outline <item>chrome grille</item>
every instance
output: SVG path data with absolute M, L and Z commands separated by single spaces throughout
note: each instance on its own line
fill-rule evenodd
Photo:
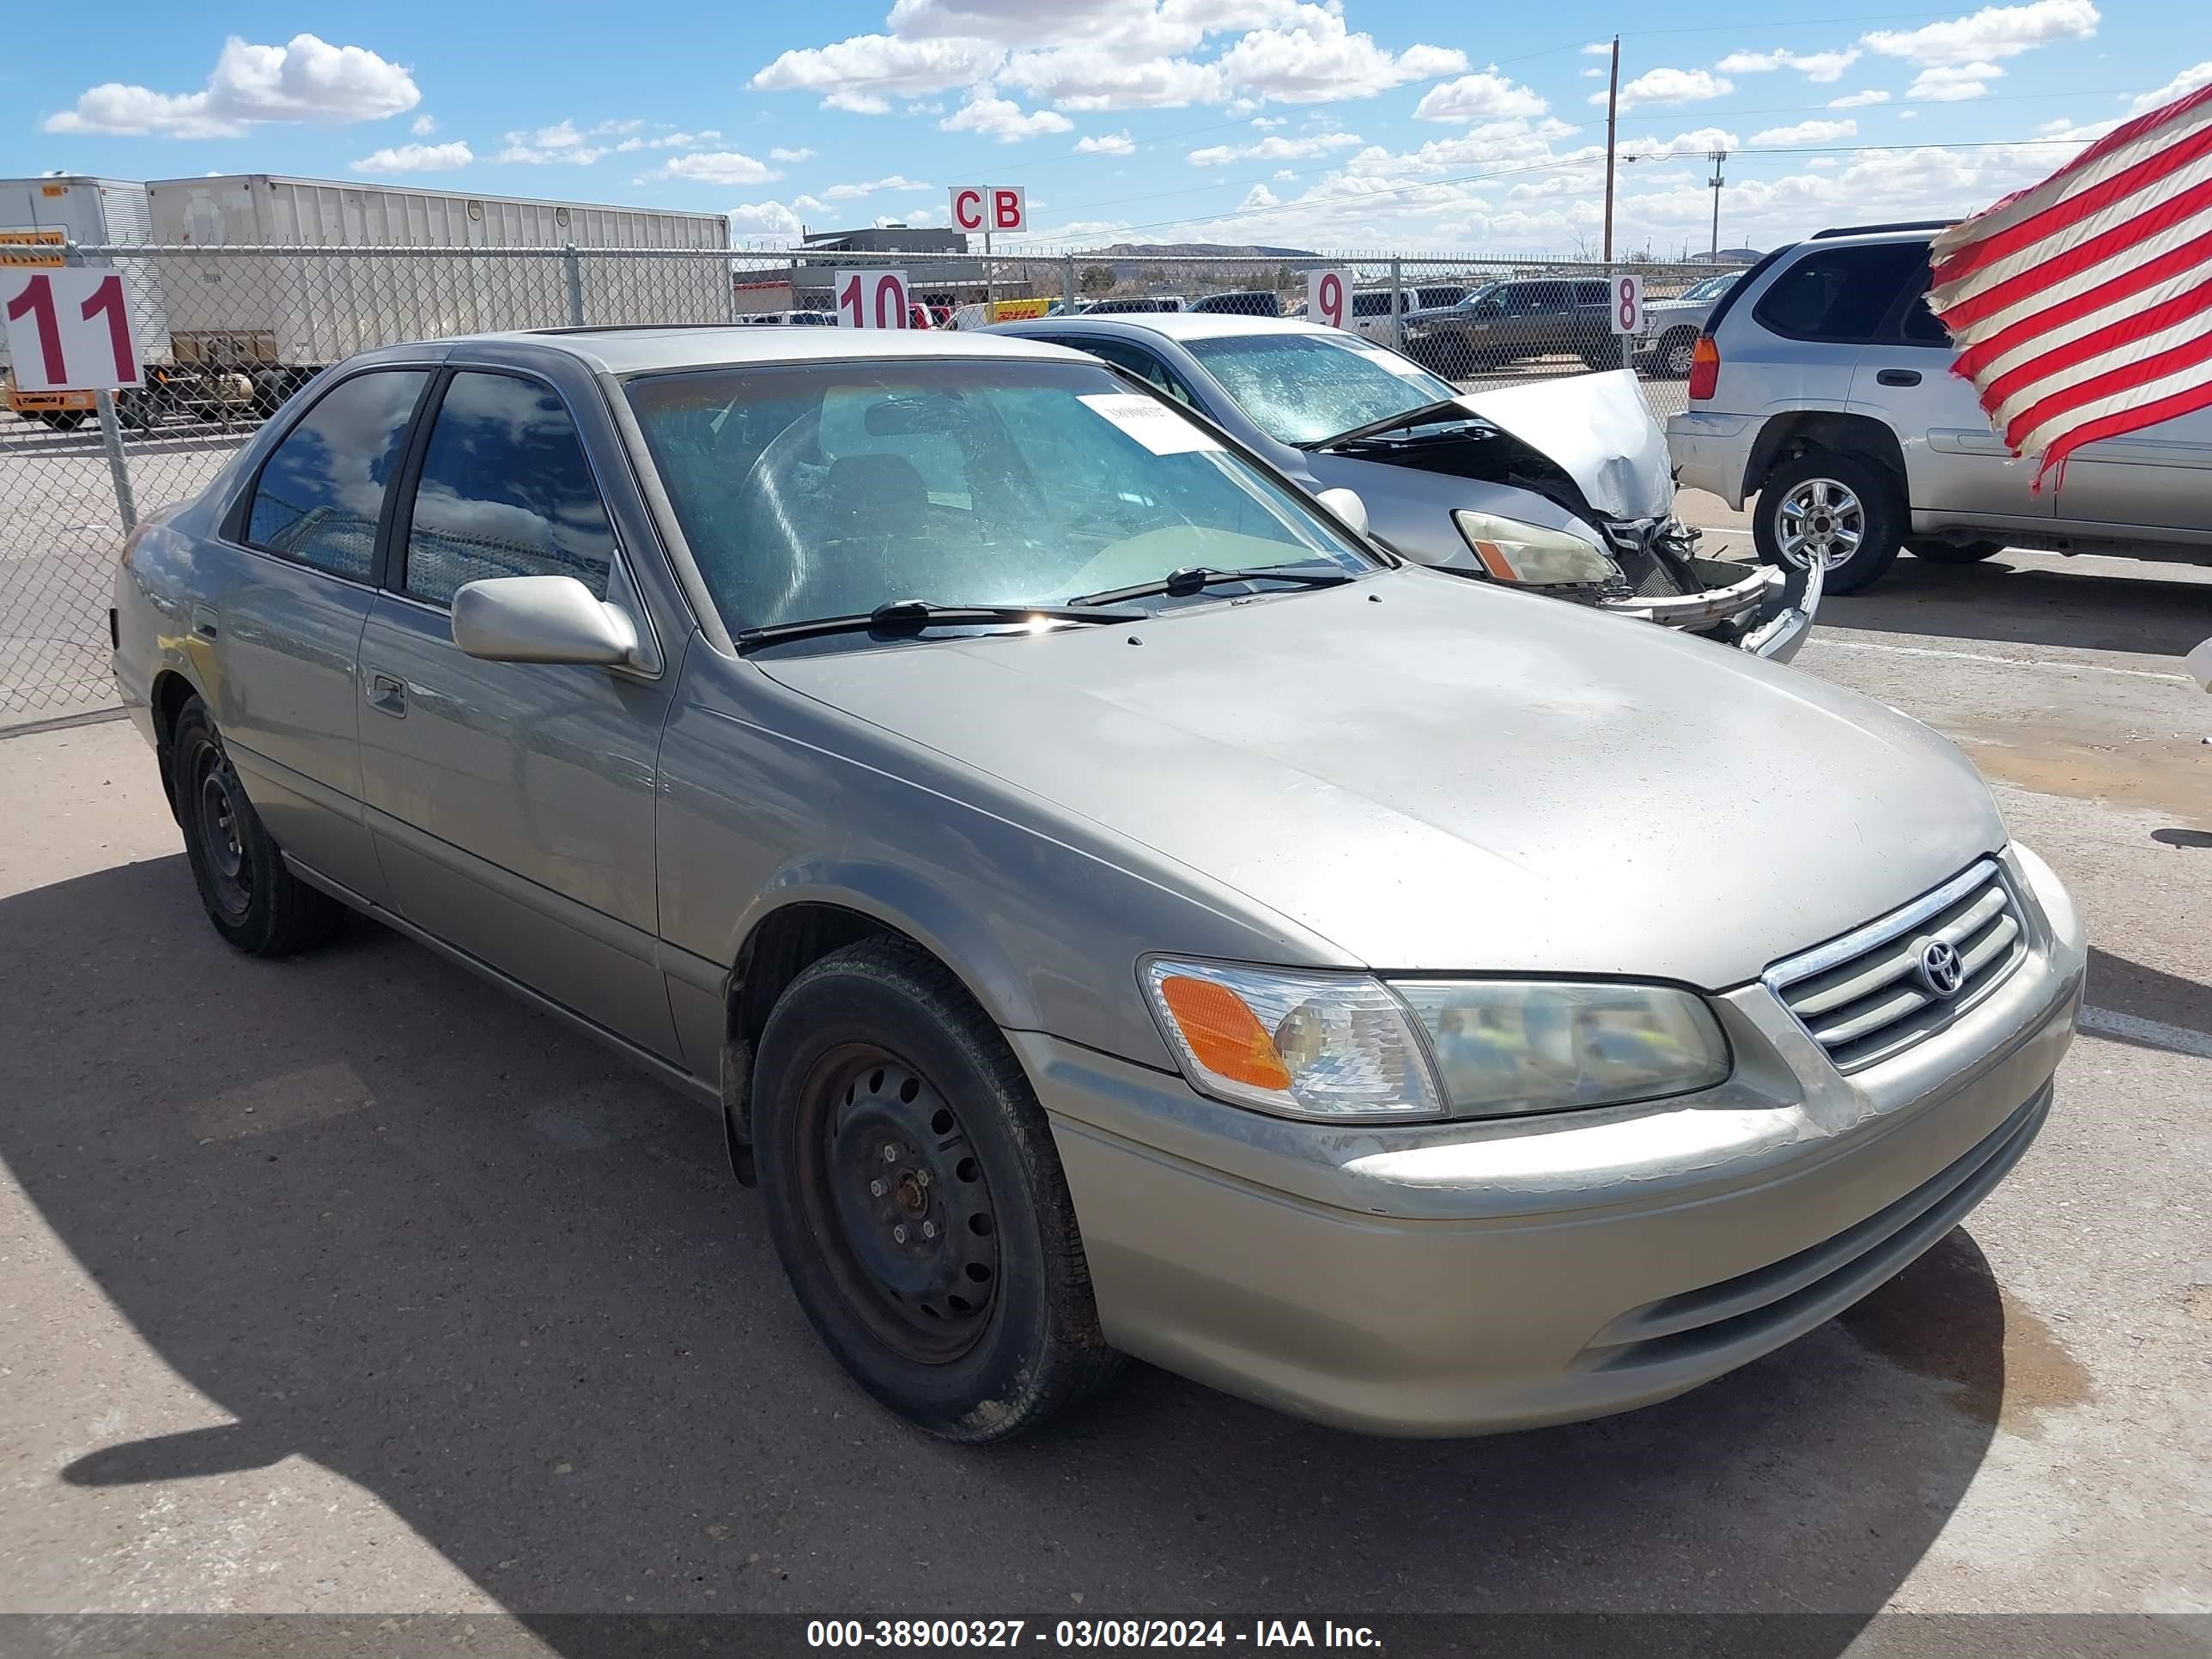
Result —
M 1913 903 L 1845 936 L 1771 966 L 1762 979 L 1843 1072 L 1852 1072 L 1890 1058 L 1952 1023 L 1996 989 L 2027 951 L 2025 915 L 1997 864 L 1985 859 Z M 1941 989 L 1949 980 L 1942 946 L 1954 954 L 1957 988 L 1945 995 Z

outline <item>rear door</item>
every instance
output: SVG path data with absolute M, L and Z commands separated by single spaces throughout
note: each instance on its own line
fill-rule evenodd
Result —
M 2130 527 L 2195 532 L 2175 539 L 2212 540 L 2212 410 L 2199 410 L 2127 435 L 2085 445 L 2066 459 L 2055 491 L 2057 518 L 2091 528 L 2122 531 Z
M 1881 420 L 1897 434 L 1905 455 L 1912 507 L 1944 517 L 2049 520 L 2053 514 L 2053 493 L 2033 493 L 2033 462 L 2014 459 L 1988 421 L 1972 382 L 1953 372 L 1956 355 L 1948 335 L 1926 306 L 1929 273 L 1924 244 L 1911 246 L 1917 260 L 1905 274 L 1898 300 L 1855 360 L 1849 408 Z
M 452 641 L 450 609 L 456 589 L 469 580 L 515 575 L 569 575 L 629 612 L 647 640 L 655 630 L 617 546 L 601 487 L 562 392 L 533 374 L 490 366 L 456 368 L 442 391 L 392 520 L 390 566 L 361 641 L 362 763 L 367 814 L 398 909 L 411 921 L 629 1041 L 672 1058 L 677 1047 L 657 954 L 653 783 L 659 742 L 675 676 L 592 666 L 492 662 L 466 657 Z
M 331 382 L 270 452 L 225 526 L 228 540 L 210 550 L 210 568 L 186 625 L 197 651 L 214 659 L 207 685 L 228 751 L 270 834 L 289 854 L 374 902 L 385 897 L 381 871 L 363 822 L 356 656 L 373 599 L 376 546 L 387 525 L 412 417 L 433 380 L 433 367 L 366 369 Z

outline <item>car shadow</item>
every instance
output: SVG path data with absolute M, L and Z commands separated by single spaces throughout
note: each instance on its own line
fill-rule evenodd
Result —
M 2088 1000 L 2098 1008 L 2191 1032 L 2212 1041 L 2212 986 L 2120 957 L 2092 944 L 2088 952 Z M 2155 1048 L 2166 1046 L 2154 1033 L 2132 1034 L 2122 1028 L 2099 1026 L 2098 1034 L 2110 1039 Z
M 1820 628 L 1917 635 L 1974 641 L 1985 648 L 1990 641 L 2181 658 L 2212 632 L 2212 584 L 2161 579 L 2156 563 L 2130 562 L 2130 574 L 2118 577 L 2093 569 L 2055 569 L 2010 562 L 2015 556 L 2002 553 L 1976 564 L 1945 566 L 1905 555 L 1865 593 L 1824 597 L 1817 619 Z
M 1681 1400 L 1595 1423 L 1473 1442 L 1384 1442 L 1308 1425 L 1141 1366 L 1103 1402 L 1044 1435 L 995 1449 L 958 1449 L 902 1428 L 849 1385 L 813 1339 L 777 1270 L 756 1197 L 730 1182 L 713 1118 L 538 1015 L 389 932 L 357 921 L 332 946 L 285 963 L 254 963 L 222 947 L 201 918 L 182 858 L 172 855 L 0 899 L 0 998 L 20 1034 L 0 1052 L 0 1156 L 61 1241 L 157 1355 L 236 1421 L 105 1447 L 21 1478 L 135 1489 L 308 1457 L 363 1486 L 557 1650 L 582 1651 L 561 1613 L 738 1612 L 1171 1614 L 1631 1611 L 1825 1613 L 1792 1650 L 1837 1653 L 1899 1587 L 1956 1508 L 2015 1397 L 2006 1379 L 2008 1312 L 1978 1249 L 1960 1231 L 1838 1322 Z

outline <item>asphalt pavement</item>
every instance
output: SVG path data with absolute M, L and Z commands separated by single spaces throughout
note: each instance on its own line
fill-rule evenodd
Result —
M 1926 1624 L 1911 1614 L 2081 1615 L 2079 1651 L 2212 1651 L 2212 702 L 2181 675 L 2179 653 L 2212 632 L 2212 570 L 2011 554 L 1966 569 L 1901 561 L 1880 590 L 1828 605 L 1798 666 L 1863 690 L 1954 735 L 1991 777 L 2009 824 L 2069 881 L 2090 925 L 2092 1009 L 2042 1139 L 1962 1230 L 1850 1314 L 1743 1370 L 1668 1404 L 1588 1425 L 1459 1443 L 1379 1442 L 1298 1423 L 1141 1366 L 1098 1407 L 1040 1437 L 985 1451 L 943 1446 L 895 1424 L 846 1382 L 812 1337 L 777 1271 L 756 1198 L 730 1183 L 712 1117 L 421 948 L 366 923 L 311 957 L 266 964 L 230 953 L 204 921 L 146 750 L 127 724 L 93 725 L 0 742 L 0 1613 L 358 1614 L 354 1625 L 0 1623 L 0 1650 L 174 1651 L 196 1630 L 228 1654 L 358 1642 L 359 1650 L 599 1651 L 574 1613 L 1213 1617 L 1362 1620 L 1414 1612 L 1786 1614 L 1796 1651 L 2029 1651 L 2026 1625 Z M 1818 845 L 1714 845 L 1715 890 L 1741 860 L 1784 860 L 1820 879 Z

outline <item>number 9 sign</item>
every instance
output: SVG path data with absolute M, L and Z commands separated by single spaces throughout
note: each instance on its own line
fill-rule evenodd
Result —
M 847 272 L 839 281 L 835 293 L 839 326 L 859 328 L 906 329 L 911 325 L 907 278 L 903 271 L 860 271 Z
M 1308 319 L 1328 327 L 1343 328 L 1348 326 L 1350 282 L 1346 272 L 1336 270 L 1310 270 L 1308 281 Z

